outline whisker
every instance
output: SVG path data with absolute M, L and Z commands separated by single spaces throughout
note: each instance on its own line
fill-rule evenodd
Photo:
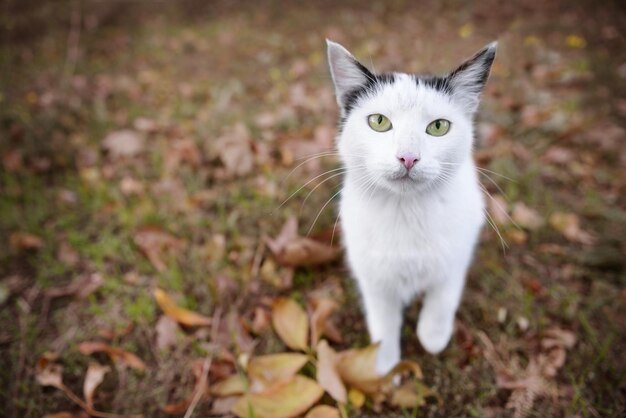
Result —
M 310 227 L 307 233 L 307 236 L 309 236 L 321 214 L 325 208 L 336 196 L 340 194 L 342 190 L 341 189 L 330 197 L 322 207 L 318 212 L 318 213 Z

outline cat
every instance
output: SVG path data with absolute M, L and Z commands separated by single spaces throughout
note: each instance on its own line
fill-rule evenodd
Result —
M 416 75 L 396 72 L 380 74 L 370 71 L 340 44 L 327 40 L 328 62 L 341 115 L 337 142 L 338 154 L 346 171 L 341 190 L 339 214 L 348 263 L 360 290 L 371 341 L 380 343 L 376 363 L 377 373 L 386 374 L 401 358 L 400 342 L 403 308 L 419 295 L 424 295 L 416 331 L 419 341 L 427 352 L 437 354 L 446 347 L 452 335 L 455 315 L 460 302 L 467 272 L 484 222 L 484 202 L 473 157 L 473 119 L 496 52 L 497 42 L 492 42 L 446 76 Z

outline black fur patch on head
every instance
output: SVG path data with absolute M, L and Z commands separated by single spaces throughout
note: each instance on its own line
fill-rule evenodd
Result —
M 391 73 L 375 74 L 371 72 L 364 66 L 355 60 L 355 64 L 364 75 L 366 79 L 365 83 L 357 88 L 350 91 L 344 94 L 342 101 L 344 104 L 344 120 L 355 106 L 357 101 L 371 91 L 384 84 L 392 84 L 395 80 L 395 76 Z
M 424 85 L 444 94 L 450 94 L 452 89 L 449 76 L 445 76 L 419 75 L 415 75 L 416 85 Z

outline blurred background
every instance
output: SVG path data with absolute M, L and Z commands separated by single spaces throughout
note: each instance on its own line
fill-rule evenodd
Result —
M 423 368 L 422 392 L 405 405 L 351 397 L 342 416 L 515 417 L 617 417 L 626 414 L 626 262 L 626 153 L 624 123 L 626 115 L 626 14 L 622 1 L 395 1 L 379 2 L 179 1 L 4 1 L 0 6 L 0 304 L 0 415 L 13 417 L 78 416 L 96 411 L 149 416 L 230 416 L 230 403 L 202 395 L 193 406 L 189 396 L 198 393 L 193 371 L 204 370 L 212 383 L 238 371 L 249 357 L 283 351 L 285 346 L 271 328 L 276 296 L 287 297 L 314 313 L 320 298 L 334 302 L 325 333 L 337 351 L 368 345 L 358 294 L 341 259 L 335 209 L 340 182 L 333 148 L 338 113 L 325 60 L 325 37 L 342 43 L 371 70 L 440 73 L 450 70 L 487 43 L 499 39 L 498 53 L 476 123 L 477 159 L 489 206 L 490 224 L 484 230 L 451 343 L 442 355 L 434 357 L 423 352 L 413 332 L 420 302 L 406 310 L 404 354 Z M 167 309 L 168 301 L 204 317 L 190 326 L 176 309 Z M 88 408 L 65 395 L 68 390 L 85 397 Z M 328 393 L 318 403 L 336 405 Z

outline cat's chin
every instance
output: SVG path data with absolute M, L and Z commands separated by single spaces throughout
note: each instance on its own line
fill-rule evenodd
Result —
M 396 194 L 407 194 L 429 190 L 433 183 L 431 179 L 420 175 L 401 175 L 384 179 L 384 188 Z

